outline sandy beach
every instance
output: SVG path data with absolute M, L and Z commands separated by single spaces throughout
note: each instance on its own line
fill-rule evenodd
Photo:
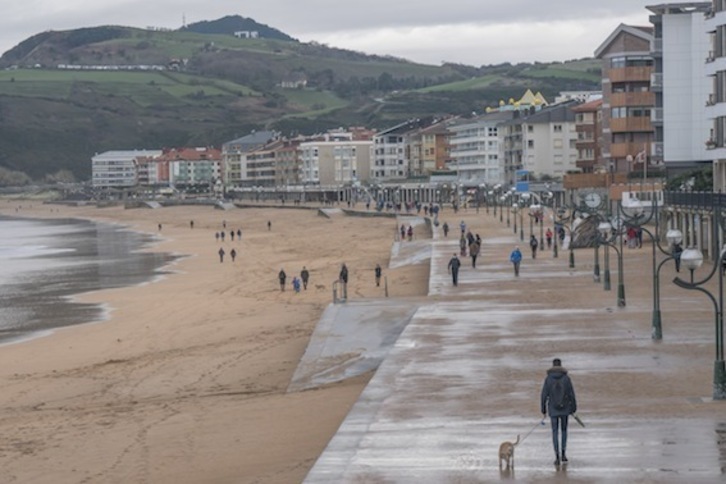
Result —
M 384 297 L 383 287 L 374 286 L 374 265 L 382 264 L 392 298 L 423 296 L 427 293 L 428 263 L 388 270 L 395 219 L 339 216 L 327 219 L 310 210 L 268 208 L 225 211 L 200 206 L 126 210 L 122 208 L 68 207 L 32 201 L 0 201 L 0 214 L 30 217 L 71 217 L 123 224 L 135 230 L 158 234 L 161 241 L 149 249 L 186 255 L 170 268 L 174 273 L 142 286 L 88 293 L 78 299 L 107 306 L 109 320 L 58 330 L 52 335 L 0 348 L 0 384 L 2 388 L 0 423 L 0 482 L 32 483 L 301 483 L 364 387 L 370 375 L 308 391 L 287 394 L 286 389 L 323 310 L 332 301 L 332 283 L 344 261 L 350 270 L 349 297 Z M 289 281 L 306 265 L 311 275 L 308 290 L 295 294 Z M 215 242 L 215 232 L 223 230 L 242 230 L 242 240 Z M 289 276 L 285 293 L 280 291 L 277 275 L 282 267 Z M 219 263 L 218 248 L 223 247 L 228 255 Z M 233 247 L 238 253 L 235 263 L 228 256 Z

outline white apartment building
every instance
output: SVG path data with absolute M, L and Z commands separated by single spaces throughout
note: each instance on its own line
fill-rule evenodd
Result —
M 714 78 L 717 68 L 710 54 L 712 47 L 706 31 L 706 14 L 711 8 L 710 2 L 694 2 L 653 5 L 646 8 L 652 12 L 650 20 L 654 27 L 651 54 L 654 60 L 654 70 L 651 81 L 651 89 L 655 94 L 655 106 L 651 118 L 655 136 L 650 152 L 651 156 L 650 165 L 657 165 L 664 161 L 670 170 L 692 168 L 696 165 L 711 162 L 712 156 L 706 141 L 710 139 L 713 126 L 714 113 L 709 113 L 713 99 L 709 98 Z
M 359 181 L 364 182 L 369 180 L 371 156 L 373 141 L 369 140 L 354 140 L 351 132 L 331 132 L 324 135 L 319 139 L 300 143 L 301 181 L 305 184 L 325 186 L 338 185 Z
M 96 155 L 91 158 L 92 164 L 92 186 L 95 188 L 121 188 L 132 187 L 137 184 L 137 176 L 136 159 L 140 157 L 154 158 L 162 154 L 162 150 L 133 150 L 129 151 L 109 151 Z
M 450 156 L 449 169 L 456 171 L 460 182 L 466 185 L 474 185 L 487 184 L 492 185 L 505 183 L 503 157 L 500 151 L 500 144 L 499 124 L 513 118 L 514 111 L 495 111 L 469 119 L 459 121 L 448 128 L 451 134 L 449 138 Z
M 577 169 L 577 137 L 575 115 L 571 108 L 578 104 L 576 100 L 549 106 L 536 111 L 532 110 L 515 111 L 515 116 L 509 121 L 500 124 L 502 148 L 504 156 L 504 175 L 506 184 L 514 184 L 516 171 L 527 170 L 535 177 L 547 176 L 554 178 L 561 178 L 569 171 Z
M 711 45 L 706 65 L 706 74 L 710 77 L 712 84 L 705 113 L 711 122 L 710 131 L 710 136 L 707 140 L 707 146 L 710 150 L 708 155 L 713 161 L 713 191 L 726 191 L 726 0 L 713 0 L 711 10 L 705 21 L 705 25 Z

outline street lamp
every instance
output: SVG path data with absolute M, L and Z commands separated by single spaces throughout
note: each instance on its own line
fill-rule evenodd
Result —
M 619 250 L 617 246 L 614 242 L 619 235 L 618 231 L 613 231 L 611 238 L 611 232 L 613 228 L 611 223 L 607 221 L 603 221 L 598 226 L 598 230 L 600 237 L 598 242 L 614 249 L 618 257 L 618 280 L 617 303 L 618 307 L 626 307 L 623 269 L 622 245 Z M 606 266 L 605 270 L 606 290 L 610 289 L 609 285 L 610 283 L 609 260 L 608 254 L 606 251 Z
M 511 208 L 513 215 L 513 219 L 514 223 L 513 228 L 513 232 L 516 236 L 517 232 L 517 214 L 519 210 L 519 206 L 516 202 L 512 204 L 512 208 Z
M 556 216 L 557 217 L 554 221 L 555 231 L 555 244 L 552 257 L 557 258 L 558 254 L 557 244 L 560 237 L 560 230 L 569 232 L 570 240 L 568 245 L 569 249 L 569 268 L 575 268 L 575 262 L 573 240 L 573 225 L 577 210 L 572 205 L 565 207 L 561 207 L 557 209 Z
M 723 306 L 723 273 L 722 266 L 726 253 L 726 249 L 722 249 L 718 259 L 705 279 L 694 283 L 694 271 L 703 264 L 703 254 L 696 248 L 688 248 L 681 253 L 681 264 L 690 271 L 690 282 L 683 281 L 679 278 L 675 278 L 673 282 L 681 288 L 699 291 L 707 295 L 713 304 L 715 313 L 715 354 L 713 384 L 713 400 L 726 400 L 726 368 L 724 364 Z M 708 291 L 701 286 L 710 280 L 718 272 L 718 300 Z

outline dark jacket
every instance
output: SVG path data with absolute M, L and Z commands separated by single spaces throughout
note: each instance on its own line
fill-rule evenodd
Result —
M 547 372 L 547 376 L 544 382 L 541 395 L 541 411 L 544 415 L 546 413 L 551 417 L 566 416 L 577 412 L 577 406 L 575 394 L 573 386 L 565 368 L 560 366 L 550 368 Z M 551 397 L 556 380 L 561 380 L 564 386 L 567 404 L 564 409 L 559 410 L 555 409 Z
M 449 262 L 448 267 L 451 271 L 456 272 L 458 271 L 461 265 L 461 263 L 459 259 L 455 256 L 451 258 Z

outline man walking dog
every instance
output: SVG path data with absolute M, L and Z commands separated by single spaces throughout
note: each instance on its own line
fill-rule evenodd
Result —
M 569 463 L 566 454 L 567 436 L 568 416 L 577 412 L 577 405 L 573 386 L 566 369 L 562 367 L 560 359 L 555 358 L 551 367 L 547 372 L 547 376 L 544 382 L 541 394 L 541 410 L 543 417 L 549 414 L 551 421 L 554 451 L 556 455 L 555 466 Z M 561 431 L 561 447 L 558 437 L 558 431 Z

